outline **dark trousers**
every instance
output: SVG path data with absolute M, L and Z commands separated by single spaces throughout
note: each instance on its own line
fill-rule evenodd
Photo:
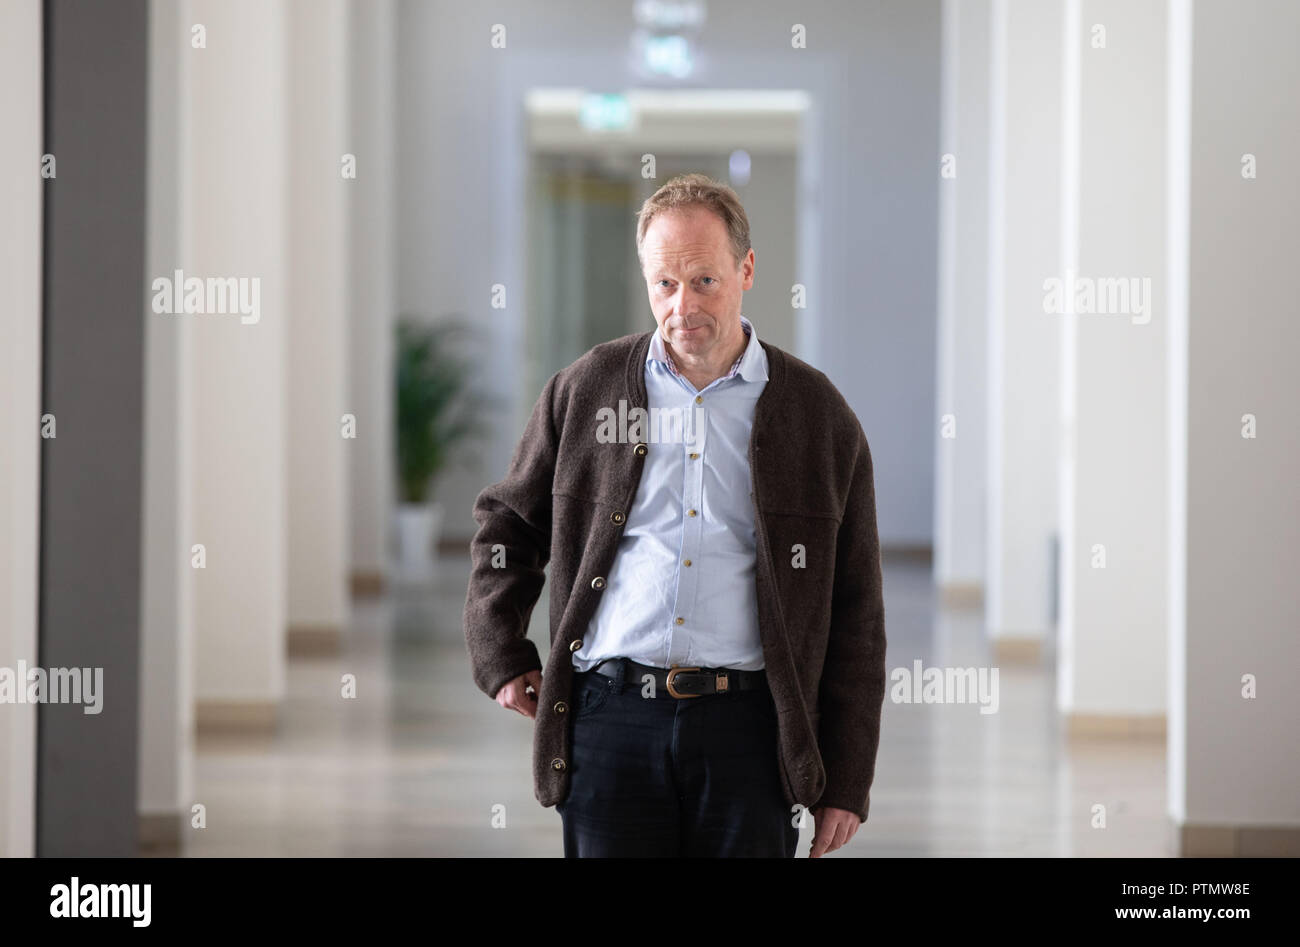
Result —
M 566 857 L 793 857 L 798 843 L 798 815 L 785 800 L 780 783 L 776 710 L 767 688 L 680 699 L 669 696 L 644 697 L 638 679 L 624 681 L 592 672 L 576 672 L 572 702 L 573 728 L 569 793 L 559 805 Z

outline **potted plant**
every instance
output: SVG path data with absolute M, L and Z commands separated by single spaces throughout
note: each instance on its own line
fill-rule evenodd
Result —
M 462 322 L 423 323 L 406 316 L 398 321 L 396 349 L 396 439 L 399 503 L 396 514 L 399 572 L 411 579 L 432 575 L 432 551 L 441 531 L 443 505 L 432 500 L 435 480 L 458 455 L 460 444 L 480 434 L 479 409 L 483 399 L 468 388 L 470 364 L 456 353 L 456 341 L 468 331 Z

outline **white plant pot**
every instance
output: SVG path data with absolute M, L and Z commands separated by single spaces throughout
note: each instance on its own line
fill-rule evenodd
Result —
M 443 507 L 439 502 L 423 504 L 400 503 L 396 512 L 396 534 L 398 542 L 398 570 L 403 579 L 418 580 L 430 578 L 434 575 L 435 556 L 434 551 L 439 538 L 443 515 Z

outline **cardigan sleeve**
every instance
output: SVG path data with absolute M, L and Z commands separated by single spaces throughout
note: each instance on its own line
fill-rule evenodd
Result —
M 866 821 L 878 747 L 882 706 L 886 688 L 884 606 L 872 463 L 865 434 L 858 423 L 858 450 L 845 511 L 838 532 L 829 638 L 819 690 L 819 744 L 828 782 L 817 804 L 847 810 Z
M 550 557 L 553 479 L 559 440 L 554 409 L 559 373 L 548 381 L 536 403 L 504 479 L 484 489 L 476 499 L 472 513 L 479 527 L 470 544 L 471 571 L 464 614 L 464 629 L 474 681 L 489 696 L 494 697 L 501 686 L 528 671 L 542 669 L 537 648 L 527 637 L 529 619 L 545 581 L 545 569 Z

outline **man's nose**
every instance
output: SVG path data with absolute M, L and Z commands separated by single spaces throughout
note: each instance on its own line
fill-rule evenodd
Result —
M 673 306 L 672 311 L 673 315 L 680 317 L 686 313 L 692 311 L 690 307 L 691 290 L 687 286 L 683 284 L 673 298 Z

